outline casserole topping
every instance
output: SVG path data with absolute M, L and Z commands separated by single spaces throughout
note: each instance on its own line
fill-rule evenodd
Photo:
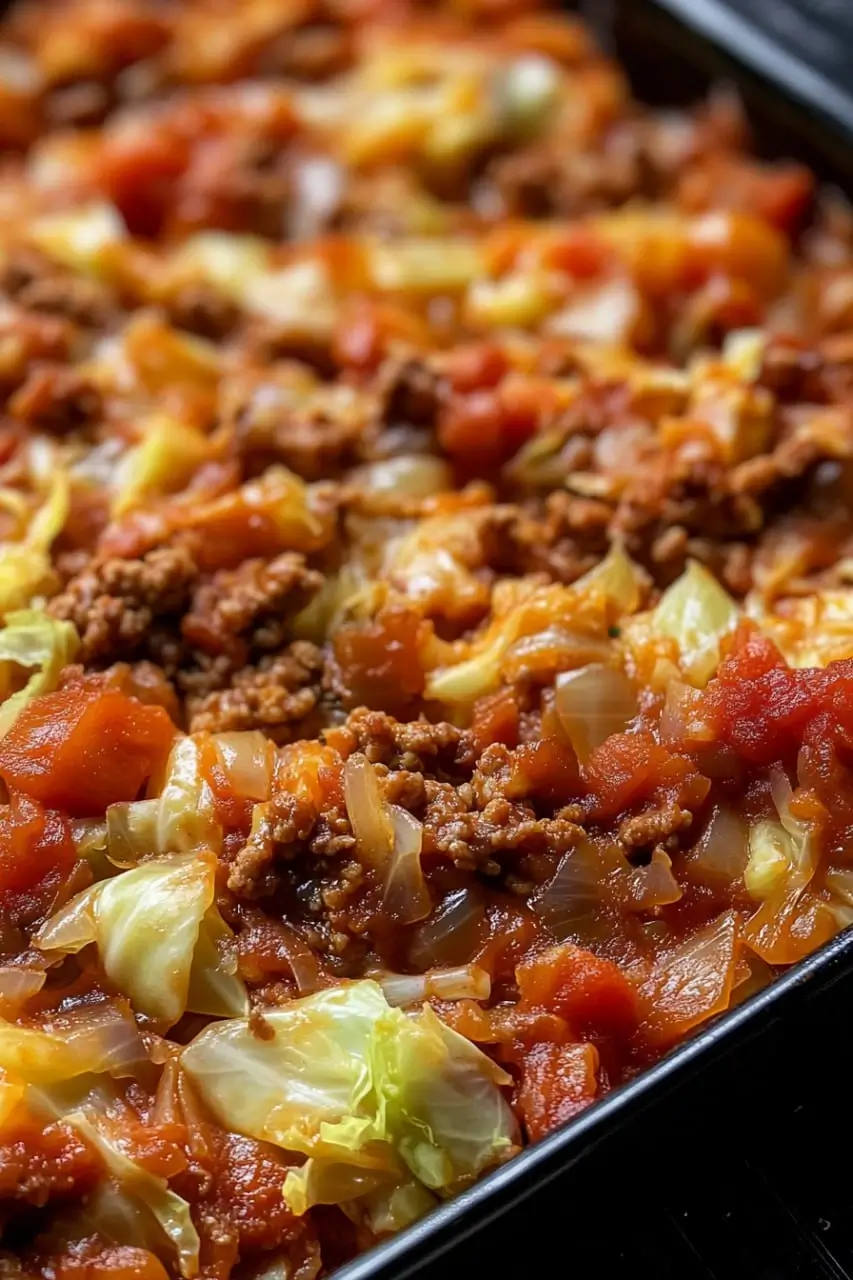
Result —
M 250 0 L 243 4 L 24 0 L 0 31 L 0 780 L 0 1241 L 9 1275 L 92 1280 L 315 1280 L 537 1140 L 853 922 L 853 219 L 798 166 L 753 160 L 736 104 L 720 95 L 682 115 L 643 109 L 577 23 L 513 0 L 417 5 L 406 0 Z

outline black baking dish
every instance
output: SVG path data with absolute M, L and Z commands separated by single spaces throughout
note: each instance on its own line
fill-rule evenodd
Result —
M 662 105 L 679 105 L 700 98 L 709 86 L 722 80 L 734 83 L 746 104 L 758 149 L 769 157 L 802 159 L 825 181 L 853 192 L 853 95 L 845 82 L 845 58 L 853 58 L 853 6 L 772 0 L 584 0 L 578 7 L 602 44 L 620 58 L 630 74 L 639 100 Z M 764 990 L 693 1037 L 639 1077 L 600 1100 L 559 1131 L 531 1147 L 426 1218 L 346 1265 L 336 1273 L 337 1280 L 397 1280 L 415 1274 L 566 1172 L 636 1114 L 676 1088 L 712 1070 L 718 1060 L 781 1021 L 794 1020 L 807 1003 L 840 979 L 853 982 L 853 929 L 849 929 L 811 957 L 792 968 Z

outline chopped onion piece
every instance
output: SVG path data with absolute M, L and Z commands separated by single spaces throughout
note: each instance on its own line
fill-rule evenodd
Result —
M 846 928 L 853 923 L 853 868 L 832 868 L 826 872 L 825 881 L 825 886 L 832 896 L 830 906 L 840 928 Z
M 599 663 L 592 663 L 575 671 L 567 671 L 557 677 L 555 707 L 561 723 L 582 763 L 610 736 L 624 731 L 637 709 L 636 693 L 630 680 L 622 671 Z
M 840 868 L 832 868 L 827 871 L 825 878 L 825 885 L 835 897 L 839 898 L 847 905 L 853 908 L 853 868 L 844 867 Z
M 599 851 L 590 841 L 585 841 L 563 856 L 553 877 L 532 903 L 534 909 L 558 941 L 588 941 L 599 935 L 607 926 L 603 908 L 603 860 Z
M 747 861 L 747 832 L 744 822 L 734 810 L 722 805 L 715 809 L 710 821 L 696 845 L 686 856 L 686 863 L 692 881 L 710 886 L 730 884 L 743 876 Z
M 384 459 L 365 465 L 352 472 L 349 480 L 360 489 L 371 494 L 391 494 L 412 497 L 428 497 L 451 489 L 453 484 L 452 472 L 447 462 L 434 456 L 413 454 Z
M 146 1059 L 145 1048 L 133 1017 L 113 1001 L 102 1005 L 80 1007 L 68 1013 L 56 1013 L 38 1027 L 24 1027 L 0 1020 L 0 1069 L 32 1085 L 52 1084 L 85 1074 L 109 1073 L 118 1076 L 131 1075 Z
M 735 911 L 727 911 L 715 921 L 658 958 L 639 992 L 646 1008 L 645 1031 L 650 1040 L 661 1044 L 675 1041 L 697 1025 L 727 1008 L 731 997 L 740 942 L 740 923 Z
M 673 875 L 670 857 L 661 850 L 655 850 L 648 865 L 631 869 L 626 878 L 625 887 L 628 909 L 634 911 L 646 911 L 679 901 L 683 895 L 683 891 Z
M 368 867 L 382 868 L 394 853 L 395 831 L 380 792 L 374 768 L 363 754 L 357 753 L 348 758 L 344 768 L 344 790 L 347 813 L 354 832 L 359 859 Z
M 357 852 L 363 864 L 378 872 L 383 886 L 383 901 L 386 911 L 400 923 L 413 923 L 428 916 L 432 908 L 421 867 L 422 825 L 404 809 L 386 803 L 382 797 L 374 768 L 364 755 L 356 753 L 347 760 L 344 770 L 344 788 L 347 811 L 355 835 Z
M 240 732 L 212 734 L 214 744 L 230 783 L 236 795 L 256 801 L 268 800 L 271 791 L 274 763 L 274 746 L 260 731 Z
M 385 868 L 383 902 L 386 912 L 400 923 L 407 924 L 422 920 L 430 914 L 432 905 L 420 863 L 423 832 L 422 824 L 405 810 L 397 806 L 389 806 L 388 810 L 394 835 L 394 845 L 391 859 Z
M 388 974 L 377 979 L 389 1004 L 397 1007 L 420 1003 L 431 997 L 449 1000 L 471 999 L 476 1000 L 487 1000 L 491 992 L 491 982 L 487 971 L 474 965 L 465 965 L 454 968 L 432 970 L 420 975 L 408 975 Z
M 445 964 L 460 964 L 473 955 L 484 940 L 485 909 L 482 900 L 474 889 L 466 887 L 451 892 L 432 915 L 419 926 L 409 947 L 408 960 L 416 967 L 425 969 Z
M 5 965 L 0 967 L 0 1007 L 19 1006 L 41 990 L 46 980 L 45 970 L 23 966 Z

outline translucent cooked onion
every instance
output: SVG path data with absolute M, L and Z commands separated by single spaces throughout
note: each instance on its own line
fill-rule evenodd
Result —
M 404 1006 L 420 1003 L 431 997 L 449 1000 L 471 999 L 476 1000 L 487 1000 L 491 992 L 491 982 L 487 971 L 474 965 L 464 965 L 453 968 L 432 970 L 420 975 L 388 974 L 377 978 L 389 1005 Z
M 603 917 L 603 861 L 599 852 L 591 842 L 585 841 L 564 855 L 553 877 L 533 902 L 533 908 L 557 940 L 583 941 L 596 937 L 605 929 L 606 923 Z
M 157 832 L 159 800 L 114 803 L 106 809 L 106 825 L 107 857 L 114 866 L 125 869 L 135 866 L 145 856 L 158 851 Z
M 320 983 L 320 967 L 316 956 L 307 943 L 295 929 L 282 921 L 276 923 L 276 940 L 290 967 L 298 990 L 301 995 L 306 995 L 318 990 Z
M 853 868 L 831 868 L 827 871 L 824 882 L 826 889 L 831 893 L 830 907 L 840 928 L 845 928 L 853 924 Z
M 302 240 L 318 234 L 339 204 L 344 188 L 344 174 L 339 162 L 324 156 L 306 156 L 295 164 L 293 169 L 295 196 L 289 215 L 289 227 L 291 240 Z
M 710 734 L 697 722 L 696 705 L 700 696 L 699 691 L 682 681 L 674 679 L 667 684 L 664 707 L 661 715 L 660 728 L 661 741 L 667 744 L 678 745 L 698 739 L 708 738 Z
M 34 944 L 47 952 L 56 951 L 74 954 L 95 940 L 96 928 L 93 906 L 93 896 L 100 892 L 100 886 L 96 886 L 82 892 L 67 902 L 45 922 L 34 936 Z
M 538 672 L 543 672 L 549 677 L 554 670 L 565 671 L 585 663 L 595 664 L 598 659 L 604 660 L 610 655 L 611 647 L 610 643 L 597 637 L 570 630 L 566 627 L 555 625 L 520 639 L 509 647 L 501 665 L 501 673 L 506 681 L 511 683 L 519 679 L 529 679 Z
M 691 881 L 711 886 L 730 885 L 743 875 L 748 859 L 748 834 L 746 826 L 740 816 L 726 805 L 716 807 L 704 832 L 692 850 L 686 855 L 685 862 Z
M 422 824 L 404 809 L 393 805 L 388 808 L 394 839 L 392 856 L 385 869 L 383 899 L 384 910 L 399 923 L 408 924 L 422 920 L 430 914 L 432 905 L 420 862 L 423 832 Z
M 853 907 L 853 868 L 845 867 L 831 868 L 827 871 L 825 878 L 825 885 L 827 889 L 849 907 Z
M 774 966 L 794 964 L 828 941 L 838 929 L 838 922 L 832 906 L 795 880 L 792 885 L 784 880 L 761 904 L 744 928 L 744 940 L 747 946 L 768 964 Z
M 728 1007 L 735 978 L 736 965 L 740 944 L 740 929 L 738 916 L 729 910 L 713 922 L 659 957 L 640 991 L 646 1009 L 645 1028 L 650 1040 L 663 1044 L 674 1042 L 694 1027 Z
M 378 872 L 383 888 L 383 903 L 386 911 L 400 923 L 407 924 L 424 919 L 431 912 L 431 901 L 423 876 L 420 860 L 422 841 L 422 825 L 405 810 L 385 802 L 381 795 L 374 767 L 362 754 L 356 753 L 347 760 L 344 770 L 345 803 L 356 841 L 357 854 L 364 865 Z
M 628 873 L 625 883 L 626 904 L 631 911 L 646 911 L 679 901 L 683 895 L 683 890 L 676 880 L 672 870 L 671 861 L 667 854 L 657 849 L 646 866 L 634 868 Z
M 45 970 L 31 967 L 9 965 L 0 967 L 0 1006 L 20 1006 L 41 990 L 46 980 Z
M 363 754 L 357 753 L 347 759 L 344 769 L 344 790 L 346 809 L 355 837 L 357 855 L 364 865 L 374 868 L 382 868 L 391 857 L 394 849 L 395 831 L 380 792 L 374 768 Z
M 433 915 L 419 926 L 409 947 L 408 956 L 410 963 L 421 970 L 444 964 L 460 964 L 474 954 L 484 939 L 485 910 L 481 895 L 473 888 L 462 888 L 449 893 Z
M 108 1073 L 119 1077 L 133 1075 L 147 1060 L 145 1047 L 133 1016 L 117 1002 L 111 1001 L 94 1006 L 82 1006 L 67 1012 L 53 1014 L 38 1027 L 21 1027 L 0 1020 L 0 1067 L 31 1084 L 51 1084 L 80 1075 Z
M 560 722 L 571 741 L 579 760 L 586 762 L 592 752 L 609 737 L 624 730 L 637 711 L 636 693 L 632 683 L 623 671 L 598 663 L 592 663 L 577 670 L 564 672 L 557 677 L 555 706 Z
M 274 765 L 274 746 L 260 731 L 212 734 L 213 741 L 231 787 L 237 796 L 257 801 L 264 801 L 270 798 Z
M 428 497 L 453 488 L 453 476 L 450 466 L 442 459 L 427 455 L 405 455 L 384 459 L 359 467 L 350 477 L 351 483 L 370 494 L 392 494 L 410 497 Z

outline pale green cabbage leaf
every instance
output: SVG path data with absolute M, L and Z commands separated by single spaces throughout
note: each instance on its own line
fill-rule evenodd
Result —
M 0 707 L 0 737 L 7 733 L 28 701 L 32 698 L 55 689 L 63 668 L 75 659 L 79 646 L 79 638 L 73 623 L 54 619 L 40 610 L 19 610 L 8 614 L 0 634 L 0 662 L 34 670 L 24 687 L 7 697 Z
M 158 857 L 82 891 L 44 924 L 33 941 L 41 950 L 75 953 L 92 942 L 97 946 L 105 972 L 136 1009 L 168 1028 L 187 1011 L 225 1017 L 248 1012 L 248 996 L 234 964 L 228 961 L 223 944 L 229 933 L 214 904 L 216 861 L 212 852 Z
M 5 1076 L 32 1086 L 52 1086 L 80 1077 L 107 1073 L 117 1076 L 132 1074 L 148 1057 L 132 1015 L 111 1002 L 100 1006 L 82 1007 L 67 1014 L 55 1014 L 41 1025 L 22 1026 L 0 1018 L 0 1068 Z
M 70 486 L 66 469 L 54 464 L 48 490 L 43 503 L 34 514 L 22 541 L 4 543 L 0 548 L 0 615 L 5 616 L 14 611 L 26 609 L 35 597 L 55 589 L 56 579 L 49 553 L 50 544 L 64 526 L 70 507 Z
M 133 867 L 152 854 L 168 854 L 220 849 L 223 830 L 215 815 L 213 793 L 200 772 L 198 744 L 193 737 L 185 736 L 177 740 L 170 755 L 160 794 L 148 799 L 114 804 L 107 808 L 107 856 L 116 866 Z
M 682 673 L 696 686 L 704 686 L 716 671 L 720 658 L 720 641 L 737 626 L 740 614 L 734 601 L 708 570 L 693 560 L 682 575 L 664 593 L 650 617 L 652 631 L 672 638 L 677 642 L 680 652 Z
M 430 1208 L 433 1193 L 448 1195 L 513 1152 L 518 1135 L 513 1115 L 500 1090 L 510 1079 L 475 1046 L 443 1025 L 427 1006 L 416 1018 L 390 1007 L 376 982 L 365 980 L 326 990 L 265 1013 L 266 1033 L 259 1036 L 246 1018 L 209 1026 L 181 1054 L 181 1064 L 221 1125 L 309 1157 L 304 1165 L 288 1172 L 283 1193 L 293 1212 L 302 1213 L 315 1203 L 340 1203 L 352 1215 L 370 1213 L 385 1222 L 402 1224 Z

